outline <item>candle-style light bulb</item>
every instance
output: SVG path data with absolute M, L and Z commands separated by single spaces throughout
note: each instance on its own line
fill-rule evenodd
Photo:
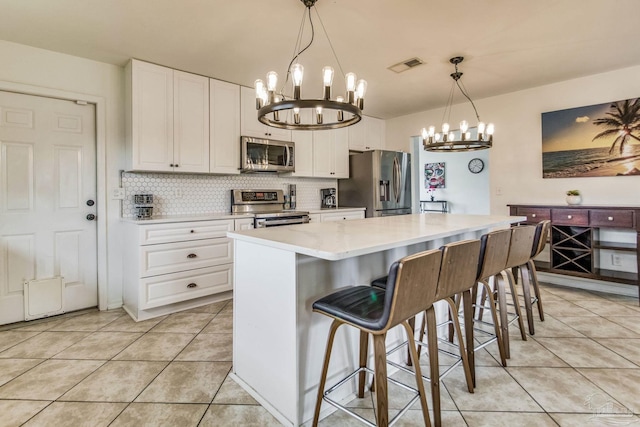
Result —
M 485 129 L 485 123 L 483 122 L 479 122 L 477 126 L 478 132 L 478 137 L 480 138 L 483 133 L 484 135 Z
M 317 124 L 322 124 L 323 122 L 322 108 L 321 106 L 317 106 L 316 109 L 316 118 Z
M 486 131 L 488 135 L 493 135 L 494 133 L 494 125 L 493 123 L 489 123 L 486 128 Z
M 429 136 L 433 137 L 434 135 L 435 137 L 435 126 L 430 126 L 428 130 L 429 134 Z
M 257 79 L 254 83 L 256 99 L 256 109 L 260 109 L 264 105 L 263 101 L 265 97 L 264 96 L 264 83 L 261 79 Z
M 325 66 L 322 70 L 323 81 L 324 91 L 324 99 L 328 100 L 331 96 L 331 87 L 334 74 L 334 69 L 329 66 Z
M 273 115 L 275 121 L 280 121 L 279 115 L 279 111 L 275 111 L 274 110 Z M 277 103 L 280 102 L 280 97 L 276 96 L 273 97 L 273 102 Z M 269 95 L 270 94 L 273 92 L 269 91 Z
M 365 96 L 367 88 L 367 84 L 366 80 L 362 79 L 361 79 L 357 81 L 356 88 L 356 98 L 358 101 L 358 108 L 363 109 L 364 96 Z
M 448 123 L 443 123 L 442 126 L 442 133 L 446 135 L 449 132 L 450 126 Z
M 428 132 L 426 128 L 422 128 L 421 133 L 423 141 L 428 139 L 429 134 L 428 136 Z
M 454 132 L 450 132 L 448 138 L 449 141 L 453 141 L 455 140 L 455 136 Z
M 297 63 L 291 67 L 291 72 L 292 78 L 294 85 L 294 99 L 300 99 L 300 88 L 302 83 L 304 71 L 304 67 L 301 64 Z
M 274 96 L 277 84 L 278 76 L 276 72 L 275 71 L 271 71 L 267 73 L 266 78 L 266 84 L 268 93 L 268 97 L 269 103 L 271 103 L 275 102 L 274 100 Z
M 356 81 L 357 77 L 355 73 L 347 73 L 345 76 L 345 82 L 347 94 L 347 102 L 351 103 L 352 105 L 355 101 L 355 97 Z
M 294 123 L 296 124 L 300 124 L 300 109 L 297 107 L 296 106 L 293 110 L 294 114 Z
M 467 132 L 469 125 L 467 121 L 466 120 L 462 120 L 464 121 L 461 121 L 459 126 L 460 126 L 461 133 L 464 134 Z

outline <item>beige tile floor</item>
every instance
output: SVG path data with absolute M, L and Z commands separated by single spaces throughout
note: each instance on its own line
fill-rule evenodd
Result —
M 136 324 L 123 310 L 103 312 L 89 310 L 60 317 L 6 326 L 0 329 L 0 426 L 269 426 L 280 424 L 228 376 L 232 367 L 232 302 L 226 301 Z M 583 426 L 640 425 L 640 310 L 637 299 L 544 285 L 542 294 L 547 318 L 543 323 L 536 317 L 536 334 L 524 342 L 512 328 L 511 357 L 507 369 L 500 366 L 495 344 L 477 354 L 477 387 L 474 394 L 467 393 L 461 368 L 456 368 L 444 379 L 441 391 L 444 426 Z M 373 396 L 369 392 L 364 399 L 354 399 L 350 405 L 364 417 L 374 421 Z M 322 426 L 356 426 L 358 422 L 338 412 L 321 421 Z M 414 405 L 397 424 L 401 426 L 423 425 L 419 405 Z M 408 399 L 406 392 L 390 388 L 390 412 L 398 411 Z M 411 375 L 401 372 L 393 375 L 400 380 L 412 381 Z

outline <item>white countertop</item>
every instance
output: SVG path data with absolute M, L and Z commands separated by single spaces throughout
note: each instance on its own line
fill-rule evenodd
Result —
M 256 229 L 252 230 L 228 232 L 227 237 L 333 261 L 367 254 L 464 233 L 486 229 L 503 227 L 527 219 L 520 216 L 437 214 L 431 213 L 360 219 L 355 220 L 315 223 Z

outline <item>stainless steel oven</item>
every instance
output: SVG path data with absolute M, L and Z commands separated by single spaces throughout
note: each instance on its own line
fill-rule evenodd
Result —
M 284 209 L 284 195 L 283 190 L 249 190 L 240 189 L 236 190 L 231 190 L 231 213 L 254 214 L 254 228 L 263 228 L 296 224 L 302 224 L 310 222 L 308 212 Z
M 241 139 L 241 168 L 243 172 L 291 172 L 295 171 L 295 146 L 293 142 L 272 140 L 243 136 Z

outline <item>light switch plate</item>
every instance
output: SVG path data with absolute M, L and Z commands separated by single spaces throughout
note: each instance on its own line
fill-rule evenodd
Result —
M 123 200 L 125 197 L 125 192 L 123 188 L 114 188 L 112 192 L 112 199 L 114 199 Z

